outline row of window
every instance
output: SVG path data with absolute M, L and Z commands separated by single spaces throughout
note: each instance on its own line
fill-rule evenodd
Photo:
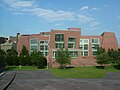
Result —
M 89 56 L 89 39 L 80 39 L 80 43 L 81 55 L 84 56 Z M 64 48 L 64 34 L 57 34 L 55 35 L 55 39 L 56 43 L 55 41 L 55 47 L 58 48 Z M 96 55 L 97 49 L 99 46 L 99 39 L 98 38 L 94 38 L 90 40 L 92 41 L 91 45 L 92 43 L 92 49 L 93 55 Z M 30 40 L 30 44 L 31 52 L 36 51 L 38 51 L 38 39 L 36 38 L 34 38 Z M 40 51 L 42 51 L 46 57 L 47 54 L 45 53 L 48 53 L 48 41 L 40 41 Z M 76 38 L 70 37 L 68 39 L 68 48 L 75 48 L 76 44 Z
M 78 51 L 69 51 L 70 53 L 71 58 L 77 58 L 78 56 Z M 53 58 L 57 57 L 57 51 L 53 51 L 53 55 L 52 53 L 53 57 L 52 55 Z

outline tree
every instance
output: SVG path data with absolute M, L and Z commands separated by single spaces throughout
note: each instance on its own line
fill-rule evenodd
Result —
M 112 64 L 116 64 L 119 60 L 119 51 L 118 50 L 108 49 L 108 54 L 110 58 L 110 60 Z
M 5 65 L 5 57 L 6 53 L 2 50 L 0 48 L 0 72 L 4 71 Z
M 120 51 L 119 49 L 117 54 L 118 56 L 117 55 L 118 58 L 116 62 L 118 64 L 119 70 L 120 68 Z
M 97 63 L 101 65 L 99 66 L 103 68 L 105 67 L 105 64 L 109 64 L 110 63 L 109 60 L 109 56 L 107 52 L 105 52 L 105 48 L 104 50 L 101 46 L 100 48 L 98 48 L 96 59 L 97 59 Z
M 70 54 L 67 48 L 66 50 L 61 49 L 59 50 L 57 50 L 56 61 L 58 63 L 59 63 L 61 68 L 65 68 L 66 66 L 66 64 L 70 64 L 71 63 L 71 59 Z
M 12 49 L 7 50 L 6 57 L 6 63 L 9 65 L 19 65 L 18 56 L 18 55 L 17 51 L 12 48 Z
M 97 50 L 97 55 L 102 54 L 100 53 L 105 53 L 105 49 L 101 47 L 98 47 Z
M 19 57 L 20 63 L 20 64 L 24 66 L 25 65 L 30 65 L 31 64 L 30 59 L 30 57 L 28 51 L 24 45 L 23 46 Z
M 108 51 L 108 55 L 109 53 L 110 60 L 112 64 L 112 65 L 118 69 L 120 69 L 120 50 L 115 50 L 111 49 L 109 50 Z
M 35 65 L 39 68 L 44 68 L 45 65 L 46 67 L 47 61 L 46 59 L 40 51 L 36 52 L 32 52 L 31 55 L 31 59 L 32 65 Z

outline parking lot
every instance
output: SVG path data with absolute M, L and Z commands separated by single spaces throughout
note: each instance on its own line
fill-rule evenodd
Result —
M 6 89 L 9 90 L 120 90 L 120 73 L 108 73 L 108 74 L 105 78 L 101 79 L 77 79 L 79 78 L 73 79 L 57 78 L 52 74 L 48 71 L 44 70 L 39 70 L 41 71 L 17 71 L 17 74 L 15 78 L 8 88 Z

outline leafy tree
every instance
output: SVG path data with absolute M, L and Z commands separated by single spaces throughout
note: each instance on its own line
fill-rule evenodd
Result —
M 118 54 L 117 58 L 118 57 L 117 61 L 116 61 L 120 69 L 120 50 L 118 50 L 117 56 Z
M 118 50 L 108 49 L 108 54 L 110 58 L 111 63 L 115 64 L 115 62 L 116 64 L 118 60 L 119 62 L 119 56 L 118 58 L 119 54 L 119 51 Z
M 118 49 L 119 50 L 108 49 L 108 54 L 110 58 L 110 61 L 113 66 L 118 69 L 120 69 L 120 50 Z
M 9 65 L 19 65 L 18 56 L 18 55 L 17 51 L 12 48 L 12 49 L 7 50 L 6 59 L 6 63 Z
M 32 52 L 31 55 L 31 59 L 32 65 L 35 65 L 39 68 L 44 68 L 42 67 L 46 66 L 47 62 L 45 61 L 47 61 L 45 57 L 44 57 L 40 51 L 36 52 Z
M 30 65 L 31 64 L 30 59 L 30 57 L 28 51 L 24 45 L 23 46 L 19 57 L 20 63 L 20 64 L 24 66 L 25 65 Z
M 0 71 L 1 73 L 4 69 L 5 65 L 5 57 L 6 53 L 2 50 L 0 48 Z
M 59 50 L 57 50 L 56 62 L 59 63 L 61 68 L 65 68 L 66 66 L 66 64 L 70 64 L 71 63 L 71 59 L 70 54 L 67 48 L 66 50 L 61 49 Z
M 105 65 L 105 64 L 109 64 L 110 63 L 109 60 L 109 56 L 107 52 L 105 52 L 105 48 L 104 50 L 101 46 L 100 48 L 98 48 L 96 59 L 97 59 L 97 63 L 101 65 L 101 67 L 103 67 L 104 69 Z
M 97 50 L 97 55 L 102 54 L 100 53 L 105 53 L 105 49 L 101 47 L 98 47 Z

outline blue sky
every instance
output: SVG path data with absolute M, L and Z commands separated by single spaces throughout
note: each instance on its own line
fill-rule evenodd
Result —
M 99 35 L 103 32 L 115 32 L 116 35 L 119 43 L 120 45 L 120 0 L 0 0 L 0 36 L 5 36 L 16 35 L 17 32 L 19 32 L 23 34 L 28 34 L 37 33 L 45 31 L 49 31 L 52 29 L 66 29 L 70 27 L 74 27 L 81 28 L 82 35 Z

